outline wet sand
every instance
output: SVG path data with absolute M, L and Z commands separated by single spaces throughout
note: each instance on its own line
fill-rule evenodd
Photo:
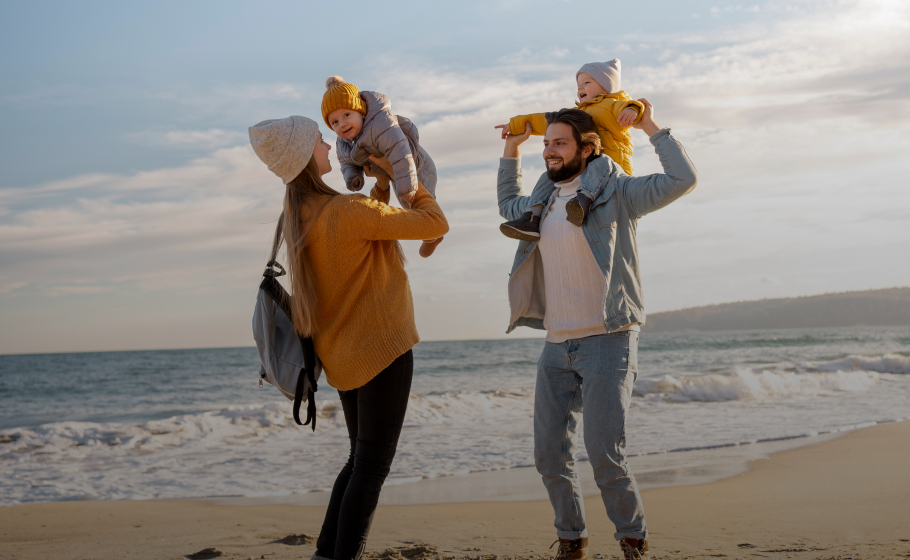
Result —
M 910 421 L 864 428 L 821 443 L 775 453 L 768 458 L 752 461 L 749 471 L 712 483 L 656 488 L 643 491 L 653 558 L 910 558 Z M 61 502 L 0 508 L 0 559 L 182 558 L 211 547 L 222 554 L 198 556 L 213 558 L 309 558 L 315 548 L 310 539 L 301 538 L 299 546 L 277 542 L 290 534 L 318 535 L 324 508 L 280 503 L 231 505 L 225 500 L 154 500 L 113 502 Z M 450 557 L 545 557 L 555 536 L 550 505 L 545 501 L 500 501 L 379 506 L 368 546 L 370 556 L 416 559 Z M 591 555 L 608 559 L 619 552 L 599 496 L 586 498 Z

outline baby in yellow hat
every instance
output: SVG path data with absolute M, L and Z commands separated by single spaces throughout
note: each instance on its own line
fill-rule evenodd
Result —
M 607 62 L 594 62 L 583 65 L 576 74 L 576 80 L 578 101 L 575 106 L 591 115 L 597 127 L 601 142 L 602 152 L 619 165 L 626 174 L 632 175 L 633 144 L 629 127 L 640 120 L 644 107 L 642 103 L 631 99 L 621 88 L 621 62 L 618 58 Z M 535 240 L 539 238 L 539 218 L 550 193 L 544 190 L 531 200 L 526 213 L 517 219 L 503 224 L 500 229 L 508 237 L 526 240 Z M 600 193 L 603 185 L 590 185 L 583 176 L 575 198 L 566 204 L 567 220 L 578 226 L 584 223 L 592 203 Z M 545 135 L 547 127 L 546 112 L 512 117 L 508 124 L 495 126 L 501 130 L 504 139 L 507 132 L 516 135 L 523 134 L 530 123 L 533 135 Z
M 369 164 L 372 174 L 385 177 L 385 172 L 369 160 L 370 155 L 386 158 L 394 172 L 394 192 L 402 207 L 409 208 L 418 187 L 418 181 L 434 198 L 437 178 L 435 163 L 426 151 L 420 146 L 418 129 L 408 118 L 392 113 L 390 100 L 384 95 L 374 91 L 361 91 L 353 84 L 346 82 L 339 76 L 330 76 L 327 81 L 321 109 L 325 122 L 337 134 L 336 149 L 346 187 L 352 191 L 360 191 L 364 185 L 364 166 Z M 425 241 L 420 250 L 421 256 L 428 257 L 443 238 Z

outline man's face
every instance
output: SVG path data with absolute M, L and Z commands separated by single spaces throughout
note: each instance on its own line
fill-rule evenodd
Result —
M 355 138 L 360 134 L 363 124 L 363 115 L 357 111 L 349 109 L 336 109 L 327 115 L 327 121 L 337 135 L 345 139 L 351 139 Z
M 581 151 L 573 135 L 573 130 L 571 126 L 565 123 L 554 123 L 549 126 L 545 135 L 543 157 L 545 161 L 548 177 L 555 182 L 562 182 L 575 177 L 583 171 L 586 157 L 591 154 L 591 148 L 588 147 Z

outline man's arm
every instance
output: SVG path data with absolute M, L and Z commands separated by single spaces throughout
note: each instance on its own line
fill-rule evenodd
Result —
M 617 183 L 617 190 L 633 216 L 637 218 L 664 207 L 692 191 L 697 186 L 697 172 L 681 144 L 671 136 L 669 128 L 662 129 L 653 121 L 653 107 L 648 101 L 643 99 L 645 110 L 640 121 L 634 125 L 648 134 L 663 167 L 665 173 L 639 177 L 620 176 Z
M 520 163 L 520 146 L 532 133 L 532 126 L 527 122 L 524 134 L 516 135 L 506 132 L 506 139 L 503 156 L 500 161 L 500 165 L 497 178 L 497 192 L 500 211 L 500 215 L 507 220 L 515 219 L 525 212 L 530 198 L 522 195 L 522 181 Z

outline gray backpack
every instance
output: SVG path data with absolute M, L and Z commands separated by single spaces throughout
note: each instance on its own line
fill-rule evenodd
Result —
M 314 394 L 317 390 L 317 382 L 321 375 L 322 367 L 316 355 L 312 338 L 299 336 L 295 330 L 291 318 L 291 297 L 276 278 L 285 274 L 285 269 L 275 260 L 276 248 L 265 270 L 259 287 L 253 319 L 253 333 L 261 359 L 260 386 L 264 380 L 276 387 L 289 399 L 293 400 L 293 415 L 297 425 L 308 425 L 312 421 L 312 430 L 315 431 L 316 419 L 315 398 Z M 308 401 L 306 422 L 300 423 L 299 410 L 303 400 Z M 280 239 L 280 228 L 276 239 Z

